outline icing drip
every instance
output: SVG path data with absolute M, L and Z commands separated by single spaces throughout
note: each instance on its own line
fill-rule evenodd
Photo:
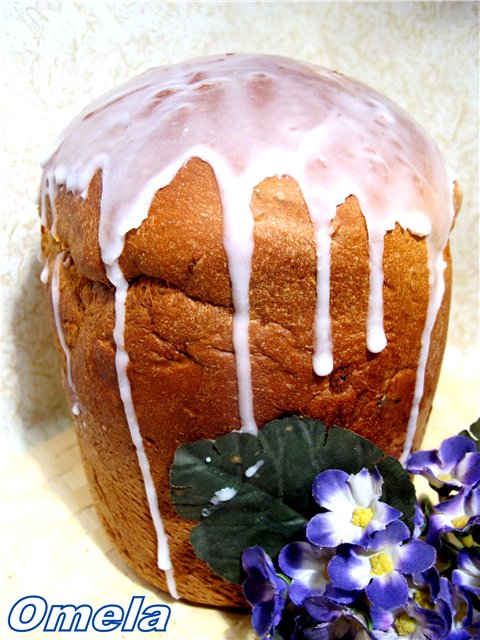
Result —
M 437 147 L 414 120 L 391 101 L 362 84 L 324 69 L 274 56 L 230 55 L 195 60 L 184 64 L 150 70 L 97 100 L 80 114 L 59 137 L 55 150 L 44 164 L 41 189 L 42 224 L 46 225 L 46 201 L 51 205 L 53 234 L 56 226 L 55 196 L 59 184 L 83 198 L 96 171 L 102 170 L 102 194 L 99 231 L 100 250 L 110 281 L 115 285 L 115 331 L 117 375 L 130 430 L 137 449 L 159 545 L 158 565 L 165 570 L 171 593 L 176 591 L 157 499 L 132 400 L 127 371 L 128 359 L 124 338 L 127 283 L 118 264 L 127 233 L 145 221 L 155 192 L 169 184 L 187 160 L 196 157 L 210 164 L 218 184 L 223 210 L 224 246 L 231 280 L 233 309 L 233 333 L 241 430 L 256 434 L 249 341 L 249 291 L 253 250 L 253 217 L 249 204 L 255 187 L 270 176 L 291 176 L 300 188 L 313 224 L 317 256 L 316 306 L 314 324 L 313 368 L 318 376 L 328 375 L 334 368 L 330 311 L 330 224 L 339 206 L 352 194 L 358 199 L 369 232 L 370 288 L 367 323 L 367 349 L 377 354 L 387 346 L 383 323 L 383 236 L 397 224 L 417 235 L 428 235 L 430 277 L 432 281 L 405 452 L 411 447 L 423 388 L 431 332 L 443 294 L 443 273 L 438 270 L 453 220 L 451 182 Z
M 369 296 L 367 322 L 367 347 L 370 352 L 375 353 L 379 353 L 386 347 L 387 343 L 383 325 L 383 278 L 384 280 L 383 268 L 384 235 L 376 230 L 369 232 L 369 261 L 370 267 L 369 290 Z
M 250 478 L 254 476 L 257 472 L 264 464 L 264 460 L 260 459 L 258 462 L 251 466 L 246 469 L 244 473 L 247 478 Z
M 232 294 L 234 310 L 232 338 L 234 347 L 239 401 L 239 410 L 241 422 L 241 431 L 256 435 L 258 431 L 254 416 L 249 340 L 249 322 L 250 318 L 249 289 L 254 242 L 253 237 L 254 223 L 249 204 L 251 190 L 242 193 L 242 189 L 229 190 L 222 187 L 221 192 L 222 207 L 224 214 L 224 245 L 227 256 L 230 277 L 232 284 Z M 235 186 L 235 180 L 231 179 L 221 180 L 220 185 L 230 184 Z
M 321 221 L 314 226 L 315 234 L 317 257 L 316 302 L 316 306 L 314 326 L 315 332 L 315 343 L 313 361 L 313 367 L 316 374 L 320 376 L 328 375 L 333 370 L 333 357 L 330 314 L 330 245 L 331 239 L 329 225 L 329 221 Z
M 51 298 L 57 335 L 61 347 L 65 357 L 66 372 L 68 385 L 74 397 L 76 397 L 76 393 L 72 378 L 70 350 L 66 342 L 62 326 L 60 315 L 60 297 L 59 274 L 61 264 L 67 265 L 69 261 L 65 251 L 56 255 L 51 275 Z M 44 283 L 48 282 L 48 260 L 42 271 L 41 278 Z M 71 410 L 76 417 L 80 412 L 78 403 L 75 401 Z
M 128 288 L 128 284 L 117 261 L 113 264 L 107 266 L 107 276 L 115 287 L 115 324 L 113 334 L 116 347 L 115 359 L 120 395 L 124 406 L 125 414 L 130 431 L 131 437 L 136 449 L 137 456 L 145 487 L 146 494 L 151 516 L 157 536 L 157 563 L 159 568 L 165 572 L 169 590 L 172 597 L 178 598 L 169 554 L 168 541 L 164 529 L 158 503 L 158 499 L 149 464 L 139 427 L 131 393 L 131 388 L 127 372 L 129 357 L 125 347 L 125 329 L 126 303 Z
M 49 279 L 50 274 L 49 271 L 49 267 L 48 260 L 46 260 L 41 272 L 40 276 L 40 280 L 43 284 L 47 284 Z
M 431 335 L 443 297 L 445 288 L 444 277 L 444 271 L 446 264 L 441 253 L 431 250 L 430 241 L 426 242 L 428 247 L 429 271 L 430 275 L 429 282 L 429 301 L 425 323 L 421 338 L 421 349 L 417 367 L 414 395 L 408 423 L 407 434 L 402 455 L 400 459 L 402 463 L 406 462 L 412 446 L 418 417 L 421 399 L 423 397 L 426 367 L 428 359 Z

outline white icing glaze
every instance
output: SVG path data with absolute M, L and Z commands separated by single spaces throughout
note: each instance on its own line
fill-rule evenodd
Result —
M 244 473 L 247 478 L 253 477 L 257 472 L 263 465 L 265 460 L 261 459 L 260 459 L 253 465 L 246 469 Z
M 431 335 L 443 297 L 445 288 L 444 277 L 444 271 L 447 265 L 443 258 L 443 254 L 439 252 L 431 250 L 429 237 L 427 243 L 429 250 L 428 254 L 429 264 L 429 302 L 426 319 L 421 338 L 421 348 L 417 368 L 414 395 L 410 412 L 406 438 L 402 455 L 400 459 L 402 463 L 405 463 L 411 450 L 415 432 L 421 400 L 423 396 L 426 368 L 429 352 Z
M 43 266 L 40 276 L 40 280 L 43 284 L 47 284 L 50 276 L 49 269 L 49 265 L 48 260 L 46 260 Z
M 145 487 L 146 494 L 151 516 L 157 536 L 157 563 L 159 568 L 165 572 L 169 591 L 173 598 L 178 598 L 175 585 L 172 565 L 170 559 L 167 537 L 163 525 L 158 503 L 158 498 L 140 431 L 134 406 L 132 399 L 131 388 L 127 373 L 129 358 L 125 348 L 125 331 L 126 301 L 128 289 L 128 284 L 117 261 L 112 265 L 107 265 L 107 276 L 115 287 L 115 325 L 113 335 L 116 347 L 115 359 L 120 395 L 124 406 L 125 414 L 130 431 L 131 437 L 136 449 L 137 456 Z
M 65 365 L 67 378 L 67 382 L 73 396 L 76 397 L 76 391 L 72 380 L 71 361 L 71 357 L 70 350 L 66 342 L 60 316 L 60 296 L 59 273 L 61 264 L 68 265 L 69 261 L 65 251 L 56 255 L 51 275 L 51 298 L 55 324 L 57 334 L 59 342 L 65 357 Z M 78 403 L 75 401 L 72 407 L 72 412 L 76 417 L 80 413 Z M 48 261 L 45 266 L 48 274 Z M 42 282 L 48 282 L 48 275 L 47 280 Z
M 315 314 L 313 368 L 318 375 L 328 375 L 334 366 L 329 306 L 330 294 L 330 225 L 338 207 L 349 195 L 357 196 L 367 226 L 369 242 L 370 290 L 367 322 L 367 348 L 376 354 L 388 344 L 383 327 L 383 238 L 397 223 L 418 235 L 428 235 L 429 263 L 433 278 L 405 452 L 410 448 L 423 389 L 426 357 L 442 290 L 437 266 L 448 239 L 453 217 L 451 181 L 436 145 L 407 113 L 372 89 L 336 73 L 280 57 L 241 55 L 198 59 L 184 64 L 150 70 L 102 97 L 82 112 L 59 137 L 55 150 L 44 165 L 41 194 L 42 222 L 46 224 L 47 197 L 52 211 L 52 233 L 56 225 L 55 196 L 61 184 L 83 198 L 95 171 L 102 169 L 102 193 L 99 239 L 102 258 L 116 290 L 115 340 L 117 345 L 117 371 L 127 417 L 137 449 L 159 538 L 159 566 L 170 572 L 167 546 L 132 401 L 126 370 L 128 359 L 124 344 L 125 304 L 128 285 L 118 266 L 126 234 L 146 219 L 155 192 L 170 183 L 180 168 L 193 156 L 210 163 L 218 183 L 224 218 L 224 244 L 230 275 L 234 308 L 233 333 L 242 431 L 256 433 L 249 346 L 249 287 L 253 249 L 253 219 L 249 204 L 254 188 L 267 177 L 288 175 L 298 183 L 312 219 L 317 249 L 317 305 Z
M 225 502 L 229 501 L 235 497 L 237 493 L 237 489 L 230 487 L 225 487 L 218 491 L 216 491 L 214 495 L 210 501 L 213 505 L 219 504 L 221 502 Z

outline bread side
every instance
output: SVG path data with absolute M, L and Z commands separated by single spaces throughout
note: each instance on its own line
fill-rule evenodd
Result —
M 369 291 L 368 243 L 364 218 L 354 196 L 338 207 L 332 226 L 330 315 L 332 323 L 334 369 L 329 376 L 317 377 L 312 368 L 316 270 L 316 255 L 311 221 L 301 194 L 294 181 L 288 178 L 269 178 L 256 188 L 251 203 L 255 221 L 255 246 L 250 287 L 251 320 L 249 329 L 255 416 L 259 426 L 288 412 L 317 418 L 361 433 L 393 456 L 401 453 L 413 396 L 421 337 L 428 305 L 427 242 L 398 227 L 386 234 L 384 261 L 384 322 L 388 343 L 385 350 L 375 356 L 366 350 L 366 320 Z M 221 606 L 242 603 L 240 591 L 217 577 L 194 556 L 188 538 L 193 524 L 177 518 L 169 498 L 169 468 L 177 445 L 202 438 L 215 438 L 240 427 L 232 333 L 233 308 L 226 259 L 222 243 L 222 213 L 215 179 L 209 166 L 194 158 L 179 172 L 172 183 L 157 193 L 144 224 L 128 234 L 120 264 L 130 284 L 127 300 L 125 341 L 130 360 L 128 372 L 136 412 L 158 496 L 179 593 L 188 600 Z M 44 229 L 43 249 L 50 264 L 61 249 L 72 259 L 59 269 L 61 327 L 70 353 L 72 378 L 80 409 L 77 424 L 81 450 L 100 516 L 118 551 L 144 578 L 165 590 L 164 574 L 156 567 L 156 539 L 145 497 L 145 490 L 118 390 L 113 334 L 114 318 L 114 290 L 106 278 L 97 239 L 102 176 L 95 175 L 85 201 L 60 188 L 56 202 L 58 238 Z M 446 249 L 445 295 L 433 331 L 415 442 L 420 443 L 431 406 L 446 337 L 450 289 L 450 256 Z

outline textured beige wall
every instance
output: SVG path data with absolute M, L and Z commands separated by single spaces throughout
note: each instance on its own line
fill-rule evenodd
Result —
M 457 172 L 465 194 L 462 212 L 452 238 L 455 278 L 453 307 L 440 408 L 458 401 L 464 421 L 475 418 L 478 411 L 478 342 L 479 307 L 478 254 L 478 4 L 469 2 L 389 3 L 139 2 L 3 2 L 3 18 L 2 97 L 0 111 L 4 150 L 2 157 L 2 216 L 3 381 L 0 455 L 24 448 L 69 425 L 39 279 L 40 265 L 37 260 L 39 227 L 36 211 L 37 188 L 40 175 L 39 161 L 59 132 L 79 110 L 105 90 L 147 68 L 195 56 L 228 51 L 284 54 L 326 66 L 357 78 L 385 93 L 413 114 L 436 139 L 449 165 Z M 456 389 L 454 399 L 448 397 L 450 387 Z

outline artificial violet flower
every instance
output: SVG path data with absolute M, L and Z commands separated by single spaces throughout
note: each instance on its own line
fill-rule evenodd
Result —
M 333 550 L 316 547 L 307 542 L 293 542 L 284 547 L 279 556 L 278 561 L 281 571 L 293 579 L 289 587 L 289 596 L 294 604 L 300 605 L 307 596 L 322 595 L 329 581 L 327 570 L 327 565 L 333 555 Z
M 441 535 L 450 531 L 456 531 L 461 532 L 473 525 L 480 523 L 480 484 L 475 487 L 468 487 L 459 491 L 456 496 L 435 506 L 435 510 L 429 521 L 429 525 L 426 540 L 428 543 L 438 547 L 441 543 Z
M 480 636 L 480 612 L 473 608 L 469 593 L 455 587 L 445 576 L 440 577 L 440 595 L 439 599 L 444 602 L 449 609 L 450 613 L 450 631 L 445 640 L 469 640 L 472 638 L 478 639 Z
M 410 598 L 404 606 L 383 610 L 372 607 L 371 613 L 374 630 L 373 637 L 378 640 L 387 640 L 399 638 L 411 640 L 439 639 L 444 638 L 449 629 L 449 620 L 448 611 L 445 606 L 447 618 L 440 612 L 422 608 Z
M 252 624 L 257 634 L 263 639 L 271 638 L 276 627 L 280 622 L 283 608 L 285 604 L 287 595 L 287 584 L 281 577 L 277 576 L 274 566 L 270 558 L 260 546 L 254 546 L 245 550 L 242 555 L 242 563 L 247 576 L 243 584 L 244 593 L 247 600 L 253 608 L 252 615 Z
M 313 484 L 313 495 L 318 504 L 329 511 L 315 515 L 307 525 L 306 535 L 310 542 L 318 546 L 335 547 L 343 543 L 347 543 L 365 545 L 372 534 L 377 531 L 384 530 L 387 525 L 401 516 L 401 512 L 380 501 L 383 480 L 377 469 L 372 474 L 365 468 L 358 473 L 349 475 L 341 470 L 331 469 L 324 471 L 317 476 Z
M 438 450 L 420 451 L 410 454 L 406 464 L 407 470 L 411 473 L 423 475 L 432 485 L 438 488 L 446 485 L 451 487 L 474 486 L 480 479 L 480 455 L 473 440 L 464 436 L 453 436 L 443 441 Z
M 480 595 L 480 551 L 474 547 L 470 549 L 463 549 L 458 553 L 457 560 L 458 568 L 452 572 L 452 581 L 455 586 L 476 595 Z
M 435 564 L 436 553 L 434 548 L 419 540 L 406 541 L 410 535 L 408 528 L 400 520 L 389 524 L 384 531 L 378 531 L 372 537 L 367 548 L 349 545 L 339 549 L 328 565 L 328 571 L 333 584 L 340 589 L 355 590 L 365 588 L 366 594 L 373 606 L 385 609 L 389 609 L 404 606 L 408 598 L 408 587 L 405 575 L 424 572 Z
M 409 585 L 409 595 L 421 608 L 428 609 L 434 609 L 440 590 L 440 576 L 437 567 L 433 566 L 422 573 L 413 574 L 407 581 Z

